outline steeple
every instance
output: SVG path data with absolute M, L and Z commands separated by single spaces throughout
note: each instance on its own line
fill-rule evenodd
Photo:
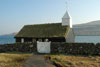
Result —
M 71 18 L 71 17 L 68 11 L 67 10 L 63 17 L 64 18 Z
M 69 13 L 68 8 L 67 6 L 67 11 L 66 12 L 62 18 L 62 26 L 70 26 L 71 29 L 72 27 L 72 19 Z

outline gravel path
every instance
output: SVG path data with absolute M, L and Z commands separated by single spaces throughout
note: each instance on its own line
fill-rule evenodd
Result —
M 45 60 L 43 55 L 36 55 L 34 54 L 30 57 L 29 57 L 28 61 L 27 59 L 23 66 L 24 67 L 56 67 L 50 64 L 46 62 L 48 61 Z

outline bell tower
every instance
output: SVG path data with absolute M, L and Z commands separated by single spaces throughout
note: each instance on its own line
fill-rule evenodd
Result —
M 72 27 L 72 18 L 69 13 L 68 9 L 68 5 L 67 8 L 66 12 L 62 18 L 62 26 L 70 26 L 71 29 Z

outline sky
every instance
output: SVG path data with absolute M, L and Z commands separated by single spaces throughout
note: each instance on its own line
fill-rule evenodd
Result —
M 5 34 L 7 34 L 20 31 L 20 30 L 24 25 L 35 24 L 52 23 L 61 22 L 61 19 L 65 13 L 67 8 L 67 3 L 66 5 L 67 0 L 0 0 L 0 35 Z M 98 20 L 100 20 L 100 0 L 69 0 L 68 4 L 70 15 L 71 13 L 73 24 L 79 24 L 88 22 Z

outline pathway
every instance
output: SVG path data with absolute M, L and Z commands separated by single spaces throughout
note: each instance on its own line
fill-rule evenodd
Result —
M 36 55 L 34 54 L 30 57 L 29 58 L 24 64 L 23 67 L 56 67 L 50 64 L 46 62 L 48 61 L 45 60 L 43 55 Z

